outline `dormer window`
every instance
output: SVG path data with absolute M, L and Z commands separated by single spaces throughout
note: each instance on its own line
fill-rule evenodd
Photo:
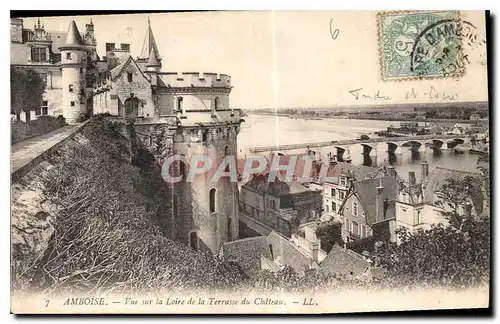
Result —
M 340 180 L 340 182 L 342 186 L 346 186 L 347 182 L 347 178 L 345 177 L 341 177 Z
M 31 51 L 32 61 L 37 62 L 43 62 L 47 61 L 47 51 L 46 47 L 33 47 Z
M 72 60 L 72 57 L 71 52 L 66 52 L 66 59 L 68 60 Z

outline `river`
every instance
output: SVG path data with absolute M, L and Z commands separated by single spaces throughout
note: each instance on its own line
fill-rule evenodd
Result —
M 277 116 L 255 115 L 250 114 L 245 119 L 238 137 L 238 148 L 243 158 L 248 153 L 248 149 L 253 146 L 262 146 L 275 145 L 355 139 L 362 135 L 367 135 L 371 138 L 378 137 L 372 133 L 383 130 L 392 125 L 398 126 L 400 122 L 372 120 L 340 119 L 326 119 L 316 120 L 292 119 L 285 116 Z M 466 153 L 458 154 L 451 150 L 443 150 L 437 151 L 427 148 L 422 153 L 412 153 L 409 148 L 402 148 L 402 154 L 388 155 L 386 143 L 378 143 L 376 148 L 377 154 L 369 157 L 362 155 L 362 145 L 352 145 L 350 148 L 351 164 L 381 166 L 385 163 L 394 165 L 398 173 L 403 179 L 408 180 L 408 171 L 415 171 L 417 180 L 420 181 L 420 164 L 424 159 L 428 162 L 430 171 L 436 166 L 465 171 L 477 172 L 477 155 Z M 330 151 L 334 155 L 336 151 L 334 147 L 314 148 L 325 158 Z M 304 153 L 306 149 L 301 150 L 287 151 L 283 153 Z

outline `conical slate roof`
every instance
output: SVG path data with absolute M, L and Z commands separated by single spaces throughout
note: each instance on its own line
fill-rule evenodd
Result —
M 80 34 L 76 25 L 75 21 L 73 20 L 70 24 L 68 32 L 66 36 L 65 46 L 78 45 L 83 45 L 83 42 Z
M 141 53 L 139 57 L 141 59 L 148 59 L 152 49 L 154 49 L 157 57 L 157 60 L 160 61 L 161 59 L 153 33 L 149 19 L 148 20 L 148 26 L 145 37 L 142 49 L 141 48 Z
M 161 65 L 158 59 L 156 50 L 154 49 L 156 48 L 151 48 L 148 61 L 146 65 L 148 67 L 160 67 Z

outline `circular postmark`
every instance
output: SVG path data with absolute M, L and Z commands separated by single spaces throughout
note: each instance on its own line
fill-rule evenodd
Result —
M 445 76 L 461 76 L 465 71 L 466 66 L 472 62 L 469 52 L 465 50 L 467 47 L 474 50 L 487 42 L 481 35 L 479 31 L 472 23 L 459 19 L 445 19 L 438 22 L 431 24 L 419 33 L 414 42 L 411 54 L 411 71 L 418 76 L 440 75 Z

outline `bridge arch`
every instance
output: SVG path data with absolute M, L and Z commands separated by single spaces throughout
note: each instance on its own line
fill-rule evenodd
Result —
M 375 144 L 367 143 L 361 143 L 361 145 L 363 149 L 363 155 L 370 155 L 371 152 L 372 154 L 372 150 L 376 155 L 376 146 Z
M 425 149 L 425 146 L 423 142 L 416 140 L 409 140 L 411 141 L 406 141 L 401 144 L 401 146 L 410 146 L 411 151 L 421 151 Z
M 435 149 L 441 149 L 442 145 L 443 147 L 444 141 L 442 140 L 437 139 L 433 139 L 428 141 L 424 144 L 428 144 L 430 148 Z
M 386 142 L 388 145 L 388 153 L 391 154 L 397 154 L 401 153 L 401 146 L 396 142 Z
M 466 141 L 462 138 L 454 138 L 452 139 L 447 141 L 447 148 L 453 148 L 460 144 L 464 144 L 465 142 Z

